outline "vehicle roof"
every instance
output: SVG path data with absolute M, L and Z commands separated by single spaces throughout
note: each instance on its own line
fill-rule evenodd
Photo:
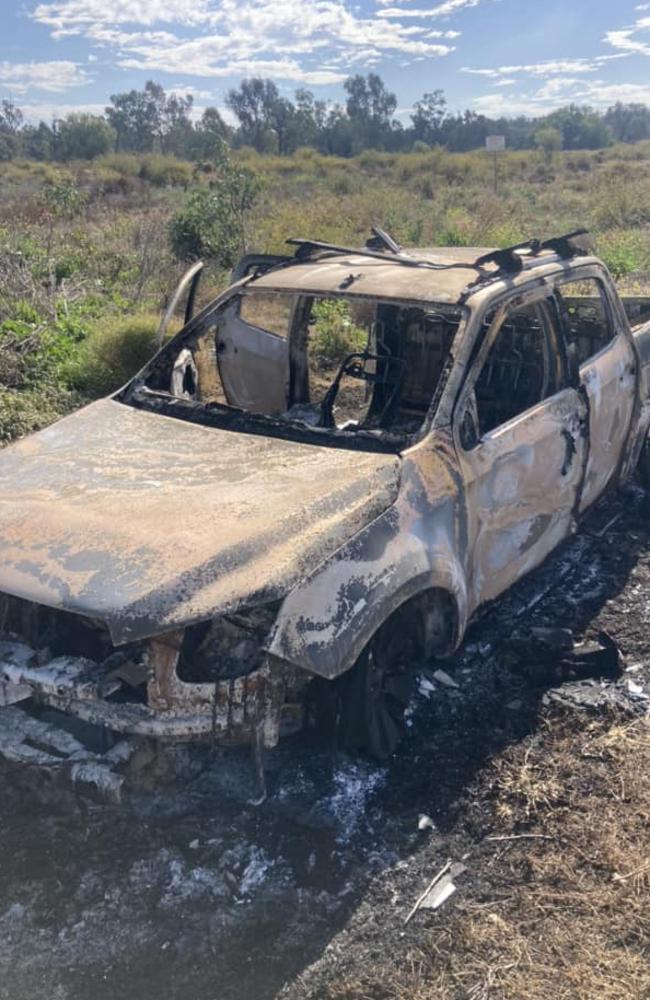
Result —
M 287 291 L 319 295 L 343 294 L 350 296 L 457 304 L 472 283 L 498 273 L 497 264 L 489 263 L 480 268 L 473 266 L 478 257 L 491 252 L 495 248 L 463 247 L 435 247 L 431 248 L 409 248 L 402 251 L 403 255 L 440 265 L 440 269 L 423 266 L 407 266 L 388 256 L 386 260 L 351 253 L 321 256 L 288 264 L 265 273 L 251 281 L 247 287 L 252 290 Z M 352 274 L 355 280 L 348 280 Z

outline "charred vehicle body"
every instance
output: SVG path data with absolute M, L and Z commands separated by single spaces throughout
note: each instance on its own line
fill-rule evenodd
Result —
M 126 387 L 4 450 L 0 458 L 0 754 L 41 763 L 62 757 L 82 768 L 96 766 L 72 731 L 59 735 L 61 720 L 74 719 L 135 739 L 252 742 L 272 746 L 312 711 L 331 722 L 343 743 L 385 756 L 395 748 L 417 657 L 447 656 L 459 645 L 471 614 L 536 566 L 573 531 L 589 506 L 648 459 L 650 324 L 632 326 L 605 266 L 581 250 L 579 234 L 498 251 L 452 248 L 405 251 L 380 229 L 363 249 L 300 241 L 292 257 L 245 257 L 227 291 L 187 322 Z M 346 348 L 342 354 L 326 342 L 339 334 Z

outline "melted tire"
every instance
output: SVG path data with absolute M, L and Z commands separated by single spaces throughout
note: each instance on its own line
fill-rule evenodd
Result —
M 334 738 L 337 746 L 347 751 L 364 754 L 384 761 L 394 753 L 405 732 L 405 714 L 415 685 L 416 673 L 408 642 L 404 641 L 394 623 L 387 622 L 378 631 L 363 651 L 353 668 L 335 682 Z

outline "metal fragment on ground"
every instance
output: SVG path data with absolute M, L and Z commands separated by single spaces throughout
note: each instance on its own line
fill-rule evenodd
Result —
M 433 676 L 435 680 L 447 687 L 459 689 L 459 685 L 450 675 L 441 669 L 437 669 L 434 673 Z

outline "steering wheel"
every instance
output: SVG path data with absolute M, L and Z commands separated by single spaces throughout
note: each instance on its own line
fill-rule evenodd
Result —
M 320 427 L 333 428 L 335 424 L 333 416 L 333 410 L 342 378 L 346 376 L 370 383 L 392 386 L 392 390 L 384 405 L 381 416 L 385 413 L 393 402 L 401 384 L 406 370 L 406 364 L 402 359 L 386 354 L 380 355 L 367 351 L 350 353 L 344 358 L 330 387 L 327 391 L 321 403 L 321 414 Z M 396 365 L 400 366 L 401 370 L 394 379 L 388 377 L 390 369 Z M 368 361 L 375 361 L 380 371 L 368 371 L 366 365 Z

